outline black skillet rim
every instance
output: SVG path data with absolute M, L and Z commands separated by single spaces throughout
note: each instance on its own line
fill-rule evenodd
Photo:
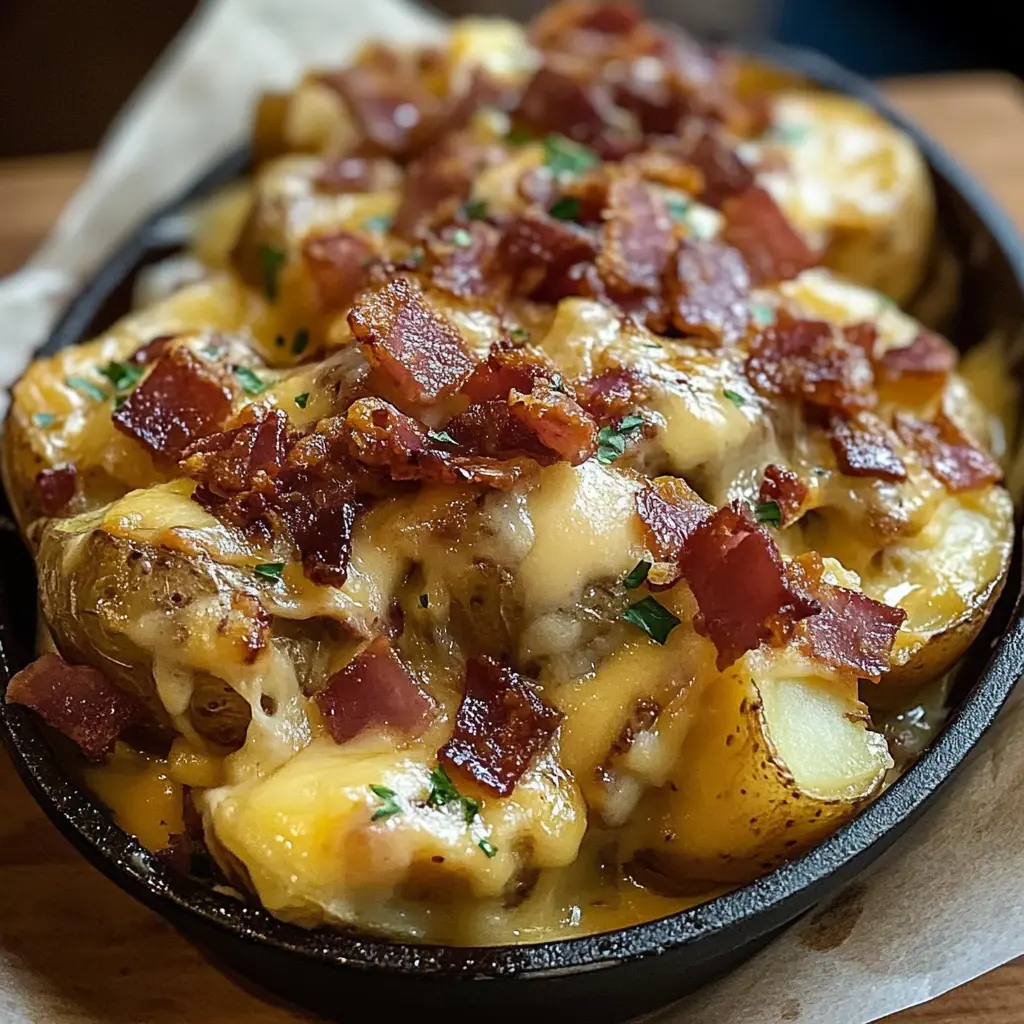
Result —
M 0 704 L 0 728 L 17 769 L 40 805 L 69 840 L 109 877 L 158 912 L 194 926 L 205 923 L 236 938 L 246 939 L 323 963 L 383 972 L 471 980 L 517 975 L 525 980 L 599 969 L 719 937 L 732 928 L 751 925 L 864 856 L 871 847 L 911 819 L 947 780 L 989 727 L 1024 669 L 1024 613 L 1017 599 L 1006 628 L 974 684 L 941 733 L 918 762 L 858 816 L 804 856 L 735 891 L 669 917 L 597 935 L 516 946 L 448 947 L 393 941 L 323 929 L 309 930 L 282 922 L 263 909 L 215 891 L 173 871 L 118 827 L 61 767 L 36 720 L 23 708 Z M 1024 294 L 1024 245 L 1004 213 L 979 184 L 921 130 L 889 107 L 872 85 L 817 53 L 769 45 L 755 49 L 756 55 L 872 106 L 912 137 L 933 170 L 968 203 L 1004 256 L 1018 288 Z M 77 342 L 108 292 L 129 273 L 160 237 L 158 224 L 182 204 L 239 175 L 247 165 L 248 153 L 235 151 L 144 224 L 106 262 L 75 299 L 41 350 L 48 353 Z M 10 671 L 2 645 L 4 623 L 0 620 L 0 668 L 9 679 Z

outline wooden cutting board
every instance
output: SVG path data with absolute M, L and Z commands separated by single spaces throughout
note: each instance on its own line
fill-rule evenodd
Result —
M 79 857 L 42 815 L 22 787 L 5 755 L 0 753 L 0 1024 L 181 1024 L 190 1020 L 225 1024 L 284 1024 L 308 1019 L 294 1011 L 262 1001 L 213 968 L 165 922 L 120 891 Z M 1016 80 L 1004 75 L 970 74 L 908 79 L 887 83 L 886 92 L 895 104 L 929 131 L 982 180 L 1020 226 L 1024 227 L 1024 91 Z M 0 275 L 16 268 L 44 235 L 90 164 L 88 153 L 0 162 Z M 1024 1020 L 1024 958 L 925 1005 L 886 1019 L 888 1024 L 1018 1024 Z

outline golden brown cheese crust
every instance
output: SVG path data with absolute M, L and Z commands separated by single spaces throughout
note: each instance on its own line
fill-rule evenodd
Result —
M 109 764 L 89 773 L 121 823 L 152 845 L 185 848 L 152 822 L 204 818 L 186 845 L 204 841 L 227 876 L 281 916 L 461 944 L 537 940 L 651 919 L 761 873 L 819 841 L 878 791 L 893 761 L 862 700 L 898 705 L 900 686 L 939 679 L 979 631 L 1003 584 L 1012 538 L 1012 505 L 988 446 L 989 413 L 958 374 L 955 349 L 898 308 L 922 277 L 934 215 L 924 163 L 906 138 L 855 102 L 811 92 L 751 90 L 759 77 L 616 4 L 563 3 L 526 31 L 508 22 L 457 22 L 446 48 L 400 52 L 374 45 L 343 72 L 317 73 L 259 107 L 254 182 L 217 199 L 197 223 L 198 281 L 171 289 L 90 342 L 33 364 L 16 386 L 3 446 L 3 475 L 20 525 L 37 552 L 42 610 L 59 653 L 135 696 L 160 757 L 119 744 Z M 68 674 L 36 669 L 24 700 L 48 707 Z

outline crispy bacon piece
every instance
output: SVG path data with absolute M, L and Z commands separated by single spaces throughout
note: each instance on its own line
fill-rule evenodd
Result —
M 34 710 L 48 724 L 75 742 L 90 760 L 101 760 L 113 750 L 115 741 L 124 731 L 140 719 L 140 704 L 94 668 L 69 664 L 56 654 L 46 653 L 13 676 L 7 688 L 6 702 L 20 704 Z
M 999 481 L 1003 475 L 1000 466 L 988 453 L 976 447 L 943 412 L 931 423 L 917 419 L 906 413 L 898 413 L 895 420 L 895 431 L 907 445 L 915 450 L 930 473 L 943 483 L 949 492 L 958 493 L 977 489 Z
M 460 448 L 430 437 L 421 425 L 381 399 L 367 398 L 355 401 L 348 409 L 345 420 L 348 431 L 348 448 L 350 456 L 362 465 L 385 471 L 392 480 L 428 480 L 440 483 L 475 483 L 503 490 L 512 487 L 524 474 L 537 466 L 535 459 L 519 457 L 501 459 L 460 452 Z
M 826 322 L 781 318 L 778 322 L 755 336 L 751 341 L 745 371 L 753 386 L 763 394 L 805 401 L 819 406 L 853 412 L 873 405 L 873 373 L 863 350 L 850 344 Z
M 499 265 L 513 278 L 520 293 L 552 300 L 582 292 L 579 275 L 574 276 L 575 268 L 582 264 L 589 264 L 596 258 L 598 250 L 595 233 L 568 222 L 556 220 L 540 210 L 529 209 L 512 218 L 506 226 L 499 252 Z
M 719 509 L 685 539 L 679 561 L 681 570 L 695 597 L 699 611 L 694 623 L 696 630 L 711 640 L 718 651 L 717 664 L 722 671 L 748 651 L 767 641 L 777 644 L 785 640 L 797 622 L 817 613 L 821 606 L 791 582 L 775 543 L 765 529 L 755 524 L 739 503 Z
M 779 507 L 782 519 L 782 525 L 787 525 L 798 519 L 809 494 L 809 487 L 793 470 L 774 464 L 766 466 L 758 498 L 759 503 L 775 502 Z
M 577 58 L 563 56 L 550 59 L 536 71 L 521 96 L 514 118 L 539 133 L 558 133 L 583 144 L 597 144 L 608 134 L 607 125 L 615 117 L 608 89 L 593 73 L 592 68 Z
M 457 712 L 454 733 L 439 751 L 439 758 L 448 768 L 469 778 L 482 787 L 500 796 L 510 795 L 533 760 L 547 746 L 564 716 L 561 712 L 544 702 L 524 677 L 489 657 L 478 657 L 468 661 L 464 696 Z
M 654 193 L 638 176 L 622 175 L 614 178 L 608 186 L 602 249 L 597 258 L 597 269 L 611 297 L 631 297 L 660 294 L 664 270 L 674 247 L 672 226 L 664 200 Z
M 511 391 L 508 403 L 513 415 L 548 449 L 554 452 L 558 458 L 576 466 L 587 460 L 597 450 L 597 426 L 569 394 L 545 387 L 537 387 L 529 394 Z
M 751 286 L 750 275 L 742 256 L 736 249 L 713 241 L 690 240 L 682 243 L 677 250 L 669 284 L 673 324 L 685 334 L 694 334 L 720 344 L 732 345 L 746 334 L 752 316 L 747 302 Z
M 714 513 L 713 507 L 698 496 L 680 477 L 657 477 L 637 493 L 635 500 L 638 515 L 643 525 L 647 547 L 657 562 L 648 579 L 660 586 L 672 584 L 679 576 L 679 562 L 686 542 L 698 529 L 710 520 Z
M 600 427 L 619 420 L 629 412 L 644 404 L 649 396 L 649 382 L 634 369 L 624 367 L 607 369 L 592 377 L 574 382 L 577 401 Z
M 792 279 L 802 272 L 818 263 L 818 257 L 813 253 L 768 192 L 759 186 L 753 186 L 738 195 L 726 198 L 722 207 L 726 222 L 722 235 L 723 241 L 737 248 L 743 255 L 749 268 L 755 285 L 770 284 Z
M 294 541 L 302 560 L 304 574 L 316 584 L 339 587 L 345 584 L 352 549 L 352 533 L 357 509 L 354 483 L 344 480 L 318 480 L 300 475 L 291 480 L 286 474 L 275 503 Z
M 400 171 L 392 161 L 381 158 L 371 158 L 348 155 L 344 155 L 335 159 L 326 161 L 314 180 L 315 189 L 320 193 L 333 194 L 362 193 L 372 191 L 384 191 L 397 187 L 400 182 Z
M 831 418 L 828 434 L 840 470 L 844 475 L 872 477 L 890 481 L 906 480 L 907 472 L 902 460 L 894 449 L 891 432 L 882 420 L 868 412 L 860 412 L 848 417 L 836 415 Z
M 551 388 L 558 373 L 557 368 L 547 355 L 539 350 L 528 346 L 512 347 L 510 343 L 500 342 L 493 344 L 486 360 L 478 364 L 461 391 L 473 404 L 498 399 L 505 400 L 513 390 L 526 393 L 532 391 L 536 384 Z
M 374 255 L 374 249 L 365 239 L 344 230 L 307 236 L 302 243 L 302 258 L 316 291 L 318 304 L 321 311 L 347 309 L 366 282 L 368 265 Z
M 493 271 L 500 234 L 499 230 L 490 224 L 475 221 L 465 226 L 449 226 L 426 243 L 427 269 L 432 285 L 460 298 L 471 300 L 499 294 L 502 283 Z
M 870 322 L 860 322 L 843 326 L 843 333 L 846 340 L 852 345 L 860 348 L 865 352 L 869 359 L 874 360 L 874 352 L 878 334 L 876 326 Z
M 403 399 L 415 403 L 428 403 L 453 394 L 470 376 L 475 363 L 464 347 L 460 333 L 450 321 L 430 308 L 415 285 L 408 278 L 397 278 L 352 308 L 348 315 L 348 322 L 370 364 L 390 381 Z
M 382 727 L 397 730 L 411 738 L 420 736 L 428 724 L 434 705 L 393 650 L 385 637 L 377 637 L 366 646 L 344 668 L 333 674 L 314 698 L 328 731 L 336 743 L 346 743 L 368 727 Z
M 566 0 L 548 6 L 530 24 L 530 40 L 541 50 L 595 53 L 598 47 L 612 46 L 623 37 L 627 37 L 645 24 L 639 8 L 632 3 L 585 0 Z M 599 38 L 592 41 L 591 46 L 580 48 L 580 33 L 590 33 Z
M 958 352 L 944 337 L 923 329 L 910 344 L 900 347 L 889 347 L 876 361 L 879 376 L 885 380 L 896 380 L 907 377 L 925 378 L 929 377 L 944 378 L 956 368 L 958 360 Z
M 823 567 L 820 556 L 815 552 L 801 556 L 791 564 L 792 575 L 800 580 L 800 586 L 820 605 L 821 611 L 805 620 L 798 629 L 798 642 L 817 660 L 833 668 L 876 681 L 890 666 L 890 654 L 897 634 L 907 615 L 903 610 L 876 601 L 862 593 L 831 584 L 822 579 Z
M 75 495 L 77 486 L 77 471 L 75 465 L 64 465 L 41 470 L 36 476 L 34 483 L 41 511 L 48 516 L 56 516 L 65 511 Z
M 130 362 L 136 365 L 146 366 L 156 362 L 165 352 L 169 344 L 177 336 L 172 334 L 156 336 L 135 351 L 131 357 Z
M 489 399 L 472 405 L 445 425 L 445 431 L 461 447 L 476 454 L 496 458 L 528 457 L 543 466 L 557 461 L 555 454 L 543 444 L 535 430 L 519 416 L 515 415 L 506 399 Z
M 215 374 L 213 370 L 183 346 L 175 346 L 161 356 L 147 378 L 140 383 L 113 414 L 114 427 L 135 440 L 158 461 L 166 464 L 177 462 L 188 445 L 197 439 L 219 430 L 231 412 L 232 392 Z
M 276 476 L 283 465 L 287 451 L 286 444 L 287 414 L 281 409 L 265 410 L 261 407 L 253 407 L 246 412 L 253 419 L 229 431 L 218 433 L 196 441 L 183 454 L 180 466 L 186 475 L 201 482 L 219 495 L 233 495 L 252 489 L 260 473 L 269 478 Z
M 734 148 L 724 141 L 716 127 L 695 120 L 688 125 L 679 143 L 678 153 L 691 165 L 701 172 L 704 187 L 698 194 L 702 203 L 721 210 L 726 199 L 744 194 L 756 184 L 753 172 L 739 157 Z

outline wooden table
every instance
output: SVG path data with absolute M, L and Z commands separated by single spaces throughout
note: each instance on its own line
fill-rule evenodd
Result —
M 48 1024 L 176 1024 L 193 1019 L 221 1024 L 280 1024 L 301 1019 L 289 1011 L 257 1001 L 214 970 L 161 919 L 140 906 L 90 868 L 52 828 L 21 787 L 5 755 L 0 757 L 0 1020 Z M 888 83 L 887 94 L 977 174 L 1020 226 L 1024 229 L 1024 88 L 1004 75 L 971 74 L 911 79 Z M 46 231 L 89 166 L 87 153 L 0 163 L 0 275 L 18 267 Z M 1024 1020 L 1024 957 L 928 1004 L 887 1018 L 887 1024 L 1016 1024 Z M 28 1011 L 14 991 L 39 993 Z

